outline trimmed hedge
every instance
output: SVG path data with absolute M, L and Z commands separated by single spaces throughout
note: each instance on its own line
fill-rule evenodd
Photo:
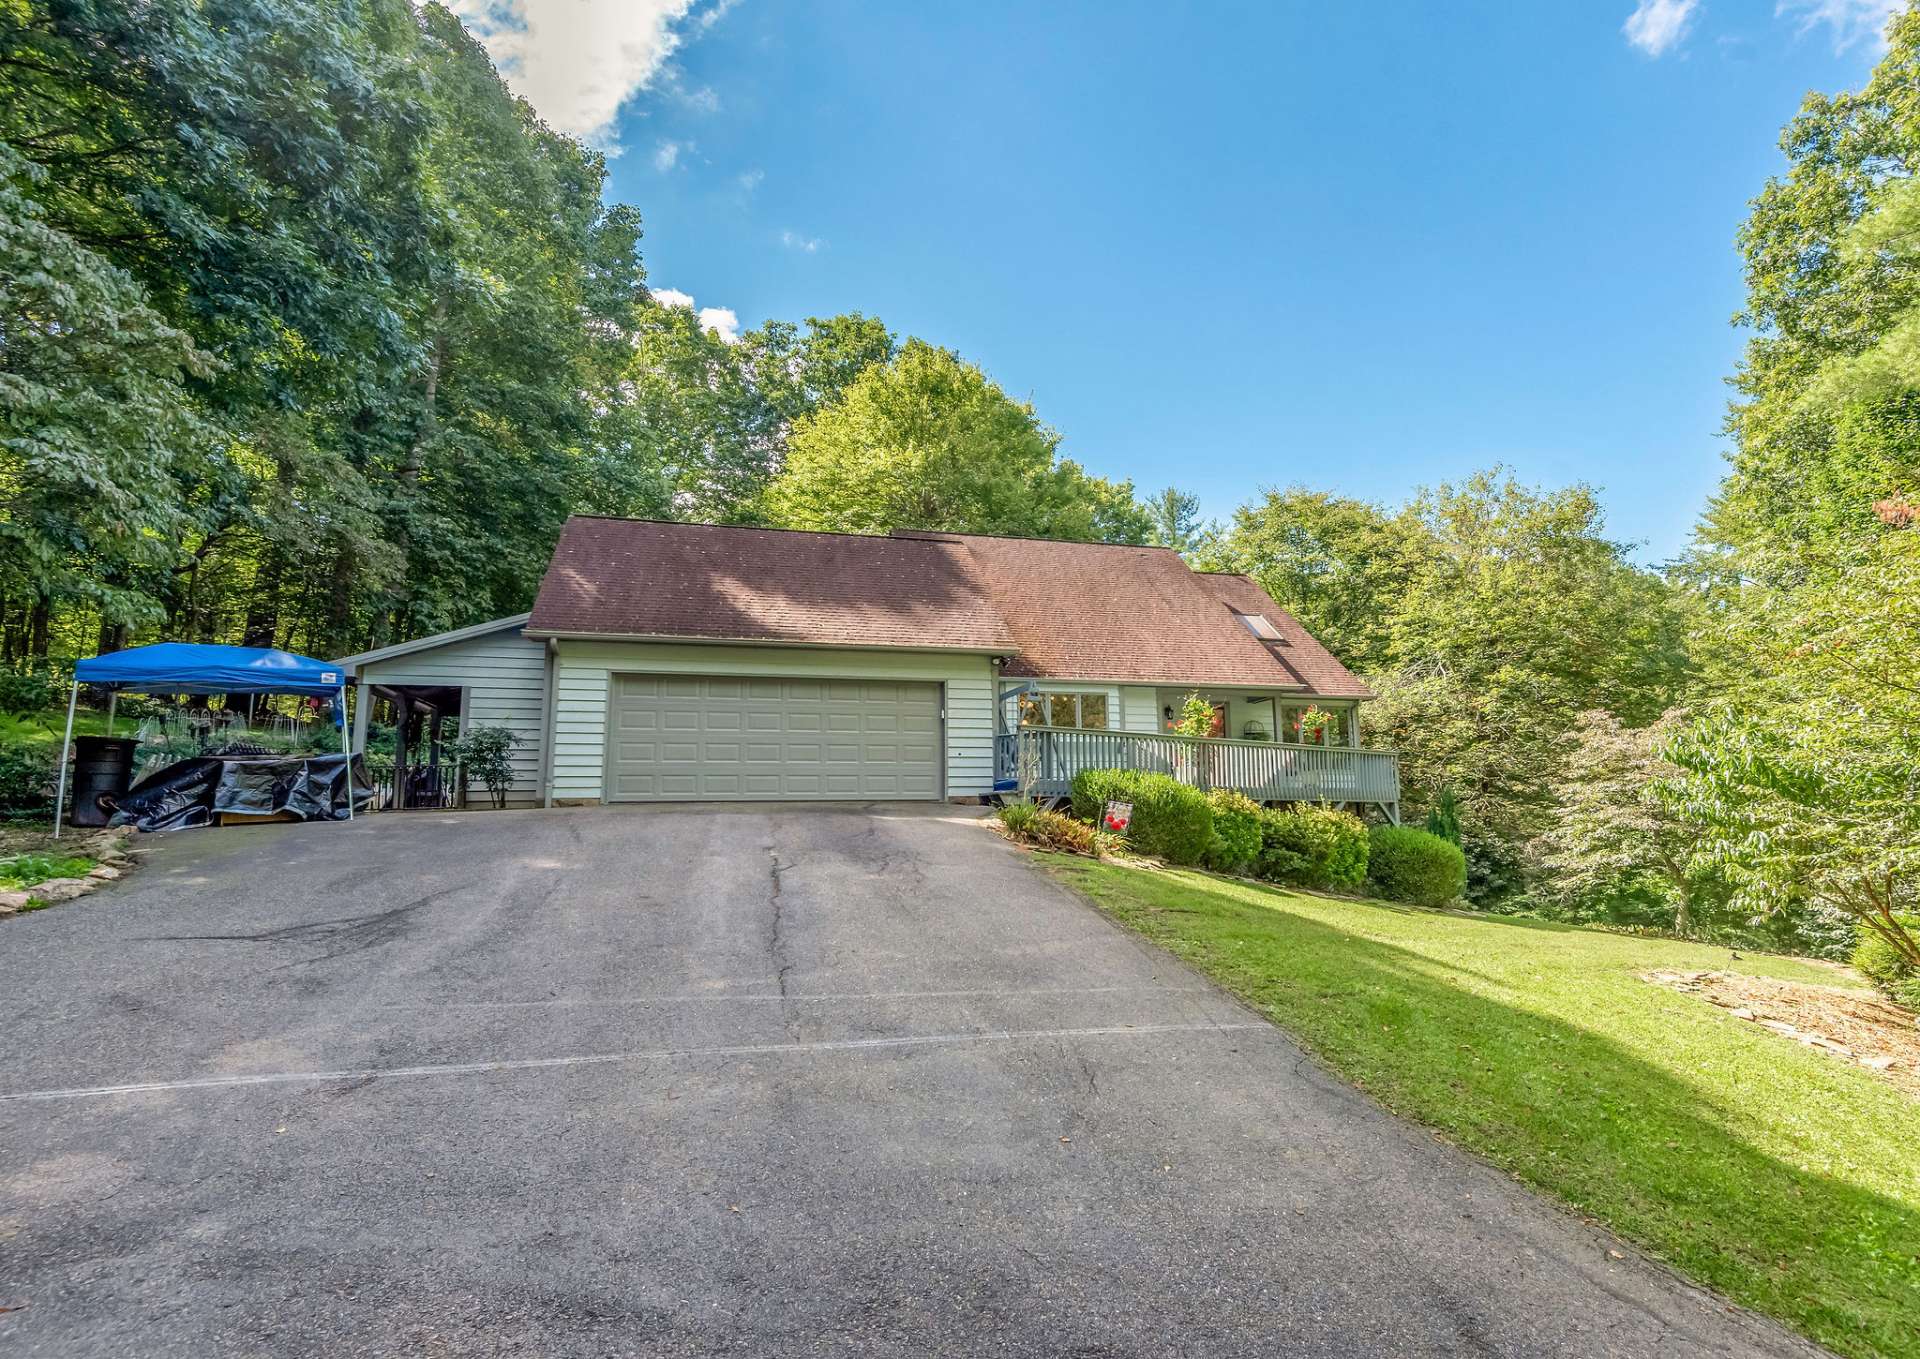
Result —
M 1205 859 L 1213 839 L 1213 816 L 1206 794 L 1165 774 L 1122 770 L 1082 770 L 1072 781 L 1072 803 L 1075 816 L 1096 823 L 1108 800 L 1132 802 L 1133 814 L 1126 841 L 1139 852 L 1161 857 L 1176 865 L 1198 865 Z
M 1221 872 L 1236 873 L 1250 870 L 1259 859 L 1263 844 L 1262 811 L 1258 804 L 1240 793 L 1229 790 L 1216 790 L 1207 797 L 1213 818 L 1213 836 L 1206 859 L 1207 866 Z
M 1324 889 L 1355 890 L 1367 879 L 1370 846 L 1365 824 L 1351 813 L 1311 805 L 1265 811 L 1261 817 L 1262 847 L 1254 870 L 1261 878 L 1287 885 Z
M 1375 894 L 1383 899 L 1433 907 L 1442 906 L 1458 898 L 1465 889 L 1467 872 L 1465 855 L 1460 847 L 1430 832 L 1403 826 L 1383 825 L 1373 827 L 1370 837 L 1367 877 Z

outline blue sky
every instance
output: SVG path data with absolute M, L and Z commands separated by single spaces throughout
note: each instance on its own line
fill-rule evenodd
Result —
M 1777 135 L 1807 90 L 1858 86 L 1874 63 L 1884 0 L 1576 0 L 1548 3 L 899 5 L 832 0 L 465 0 L 509 77 L 553 123 L 616 151 L 609 195 L 640 206 L 651 283 L 687 295 L 719 325 L 859 310 L 967 356 L 1064 434 L 1064 451 L 1100 474 L 1195 490 L 1222 517 L 1261 487 L 1301 484 L 1384 500 L 1501 461 L 1532 482 L 1600 486 L 1613 532 L 1656 562 L 1681 549 L 1722 468 L 1719 428 L 1741 336 L 1727 323 L 1743 296 L 1733 237 L 1748 200 L 1781 164 Z

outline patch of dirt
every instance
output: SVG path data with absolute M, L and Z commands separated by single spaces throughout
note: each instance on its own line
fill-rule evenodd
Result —
M 1920 1099 L 1920 1017 L 1870 992 L 1714 971 L 1654 971 L 1642 973 L 1641 980 L 1699 996 L 1731 1014 L 1792 1040 L 1871 1070 L 1915 1097 Z

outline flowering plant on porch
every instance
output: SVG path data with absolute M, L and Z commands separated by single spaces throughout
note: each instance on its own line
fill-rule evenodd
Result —
M 1299 714 L 1298 721 L 1299 741 L 1304 744 L 1324 744 L 1328 733 L 1337 721 L 1336 715 L 1314 706 L 1310 706 Z
M 1195 690 L 1187 694 L 1182 701 L 1180 716 L 1169 723 L 1168 730 L 1173 734 L 1195 738 L 1207 737 L 1213 729 L 1215 721 L 1215 711 L 1213 703 Z

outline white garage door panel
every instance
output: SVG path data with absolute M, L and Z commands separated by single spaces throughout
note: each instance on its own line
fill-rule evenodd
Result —
M 633 675 L 616 677 L 611 703 L 608 795 L 614 800 L 680 800 L 931 799 L 939 796 L 940 760 L 939 686 L 931 683 Z

